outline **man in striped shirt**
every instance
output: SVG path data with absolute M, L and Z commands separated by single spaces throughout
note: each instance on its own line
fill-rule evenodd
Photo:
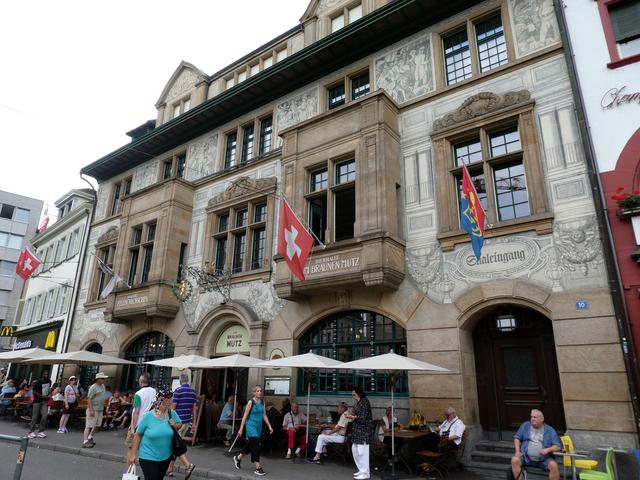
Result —
M 178 432 L 180 436 L 184 438 L 191 428 L 196 414 L 196 407 L 198 403 L 196 392 L 189 384 L 189 375 L 186 373 L 180 373 L 180 386 L 173 393 L 173 408 L 181 420 L 182 426 Z M 185 479 L 190 478 L 192 472 L 195 467 L 187 458 L 185 453 L 179 457 L 180 462 L 184 465 L 187 473 Z M 172 460 L 167 471 L 168 476 L 173 476 L 173 470 L 174 460 Z

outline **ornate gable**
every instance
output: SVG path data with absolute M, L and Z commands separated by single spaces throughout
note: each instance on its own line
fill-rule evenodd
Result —
M 311 18 L 318 17 L 335 8 L 342 4 L 348 3 L 348 0 L 312 0 L 309 4 L 303 15 L 300 20 L 301 24 Z
M 188 62 L 182 61 L 170 78 L 156 103 L 156 109 L 176 98 L 178 98 L 190 91 L 195 89 L 195 86 L 202 81 L 206 81 L 209 76 Z
M 211 198 L 208 203 L 208 207 L 216 207 L 223 203 L 243 197 L 269 193 L 276 189 L 277 177 L 270 177 L 259 179 L 253 179 L 246 176 L 242 176 L 232 182 L 230 186 L 225 189 L 225 191 Z

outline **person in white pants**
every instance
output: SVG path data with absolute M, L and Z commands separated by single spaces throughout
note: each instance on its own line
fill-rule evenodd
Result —
M 340 415 L 339 421 L 328 433 L 324 433 L 318 436 L 315 450 L 317 455 L 310 461 L 313 463 L 320 463 L 320 456 L 325 450 L 326 444 L 333 443 L 345 443 L 346 437 L 345 438 L 348 423 L 351 421 L 347 416 L 346 411 L 346 404 L 342 402 L 338 405 L 337 410 Z
M 352 452 L 358 472 L 354 473 L 354 478 L 358 480 L 365 480 L 370 478 L 369 459 L 369 446 L 372 440 L 372 436 L 373 424 L 371 408 L 370 404 L 363 391 L 360 387 L 355 387 L 352 393 L 353 399 L 357 402 L 355 406 L 355 414 L 346 416 L 353 421 L 353 424 L 351 437 L 352 441 Z

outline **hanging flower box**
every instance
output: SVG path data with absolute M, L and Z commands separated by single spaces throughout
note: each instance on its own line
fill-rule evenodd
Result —
M 617 204 L 619 208 L 617 212 L 618 217 L 622 219 L 632 218 L 630 217 L 640 216 L 640 190 L 636 190 L 631 193 L 624 192 L 624 187 L 618 187 L 615 194 L 611 197 Z

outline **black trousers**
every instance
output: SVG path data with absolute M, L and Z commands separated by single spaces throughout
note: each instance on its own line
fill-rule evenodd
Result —
M 244 447 L 241 452 L 243 456 L 251 453 L 251 461 L 255 463 L 256 462 L 260 462 L 260 437 L 249 437 L 246 442 Z
M 163 480 L 168 468 L 171 458 L 170 456 L 168 459 L 161 461 L 153 461 L 149 460 L 139 459 L 139 463 L 144 475 L 144 480 Z

